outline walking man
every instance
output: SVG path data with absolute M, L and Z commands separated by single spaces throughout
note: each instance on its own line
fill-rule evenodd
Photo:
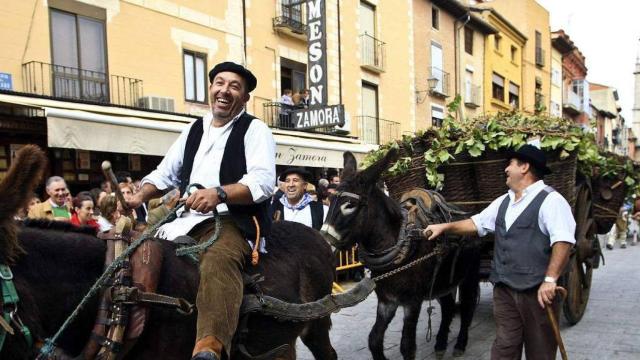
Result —
M 215 66 L 209 73 L 209 96 L 211 112 L 201 120 L 195 121 L 191 127 L 185 130 L 171 147 L 157 169 L 142 180 L 141 189 L 129 203 L 135 207 L 174 188 L 179 188 L 184 195 L 188 184 L 200 183 L 204 188 L 190 192 L 185 204 L 186 209 L 176 220 L 161 227 L 157 236 L 170 240 L 186 233 L 198 241 L 206 241 L 214 232 L 213 211 L 217 210 L 222 222 L 222 230 L 218 239 L 200 258 L 200 281 L 196 303 L 198 309 L 197 336 L 192 359 L 199 360 L 220 360 L 223 354 L 229 357 L 231 342 L 236 329 L 243 292 L 242 272 L 252 249 L 247 240 L 255 240 L 256 234 L 267 235 L 269 231 L 268 203 L 275 181 L 275 143 L 270 129 L 262 122 L 245 111 L 245 106 L 257 84 L 255 76 L 243 66 L 230 62 L 224 62 Z M 260 228 L 256 229 L 255 220 Z
M 571 248 L 575 242 L 575 223 L 569 203 L 557 192 L 543 182 L 543 176 L 552 172 L 546 165 L 546 157 L 543 151 L 531 145 L 525 145 L 513 153 L 506 170 L 508 193 L 496 199 L 482 212 L 467 219 L 451 223 L 429 225 L 424 231 L 426 237 L 430 231 L 429 241 L 445 233 L 485 236 L 488 232 L 495 235 L 494 252 L 490 280 L 494 285 L 493 301 L 496 326 L 496 337 L 492 349 L 492 359 L 497 360 L 521 359 L 523 344 L 527 360 L 552 360 L 556 358 L 557 343 L 554 338 L 552 327 L 546 316 L 544 307 L 552 306 L 556 291 L 556 282 L 568 262 Z M 559 309 L 556 305 L 556 315 Z

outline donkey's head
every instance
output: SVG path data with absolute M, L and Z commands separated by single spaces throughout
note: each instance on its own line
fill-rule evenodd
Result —
M 339 249 L 349 248 L 362 239 L 370 238 L 372 234 L 383 237 L 390 233 L 396 232 L 402 218 L 399 206 L 386 196 L 377 183 L 381 174 L 385 171 L 391 161 L 396 157 L 397 151 L 392 148 L 384 157 L 363 171 L 358 172 L 355 157 L 349 152 L 344 153 L 344 168 L 337 191 L 333 196 L 321 233 L 330 244 Z

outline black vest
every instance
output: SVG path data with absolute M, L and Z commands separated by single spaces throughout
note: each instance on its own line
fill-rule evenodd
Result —
M 543 281 L 550 260 L 551 248 L 549 235 L 545 235 L 540 229 L 538 219 L 540 207 L 546 198 L 554 189 L 548 186 L 539 193 L 513 223 L 510 228 L 506 230 L 505 214 L 510 200 L 508 195 L 499 207 L 495 225 L 495 234 L 494 255 L 490 277 L 490 281 L 494 283 L 503 283 L 516 290 L 526 290 L 537 286 Z
M 221 185 L 236 184 L 247 172 L 244 141 L 245 135 L 252 121 L 256 118 L 245 112 L 233 125 L 231 132 L 225 146 L 220 168 L 219 176 Z M 235 223 L 248 239 L 255 240 L 256 230 L 252 217 L 255 216 L 260 226 L 260 232 L 261 236 L 267 236 L 270 231 L 271 222 L 268 216 L 268 201 L 248 205 L 226 204 Z M 198 119 L 193 123 L 188 135 L 185 147 L 182 169 L 180 173 L 180 192 L 184 193 L 189 182 L 195 156 L 198 150 L 203 133 L 203 119 Z
M 323 224 L 324 220 L 324 208 L 322 203 L 318 201 L 310 201 L 309 205 L 311 213 L 312 223 L 312 229 L 320 230 Z M 272 208 L 270 212 L 270 216 L 272 219 L 276 211 L 280 211 L 281 220 L 288 220 L 284 218 L 284 205 L 280 201 L 280 199 L 275 199 Z

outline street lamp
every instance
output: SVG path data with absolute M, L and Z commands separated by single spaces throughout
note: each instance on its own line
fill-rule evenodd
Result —
M 439 80 L 439 79 L 435 77 L 431 77 L 427 79 L 429 89 L 431 90 L 429 91 L 434 91 L 438 84 Z

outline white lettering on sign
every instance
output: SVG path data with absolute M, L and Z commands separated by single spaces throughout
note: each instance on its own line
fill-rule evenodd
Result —
M 294 124 L 296 129 L 308 129 L 320 127 L 327 127 L 336 125 L 340 126 L 344 126 L 344 110 L 342 105 L 336 105 L 322 108 L 298 110 L 291 113 L 294 119 Z
M 307 0 L 307 18 L 308 30 L 307 34 L 308 46 L 308 58 L 309 80 L 310 100 L 309 102 L 311 107 L 318 107 L 326 105 L 328 94 L 326 70 L 326 27 L 325 4 L 324 0 Z

